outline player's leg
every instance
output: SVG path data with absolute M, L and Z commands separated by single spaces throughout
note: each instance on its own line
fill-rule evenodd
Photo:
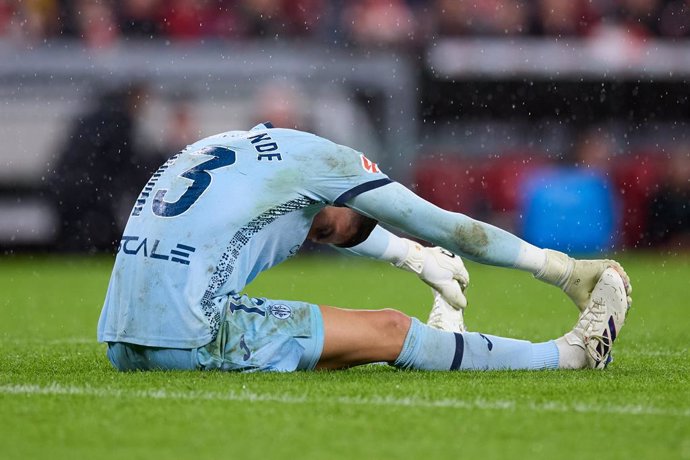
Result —
M 344 309 L 327 306 L 320 307 L 324 330 L 324 345 L 317 368 L 328 369 L 335 369 L 375 362 L 393 362 L 400 354 L 412 321 L 410 317 L 398 311 L 390 309 L 378 310 L 354 310 Z
M 556 341 L 535 343 L 478 333 L 454 333 L 433 328 L 394 310 L 368 311 L 343 310 L 330 307 L 321 307 L 325 343 L 317 368 L 339 368 L 380 361 L 387 361 L 401 368 L 432 370 L 556 369 L 561 368 L 605 367 L 609 359 L 611 347 L 624 322 L 627 311 L 626 293 L 622 278 L 612 269 L 607 269 L 594 289 L 591 300 L 574 329 Z
M 322 306 L 321 310 L 324 327 L 324 346 L 317 368 L 343 368 L 373 362 L 385 361 L 401 368 L 432 370 L 448 370 L 471 369 L 476 370 L 499 369 L 537 369 L 558 367 L 558 350 L 554 341 L 541 344 L 475 333 L 453 333 L 432 328 L 395 310 L 366 311 L 348 310 Z
M 112 365 L 120 371 L 176 370 L 193 370 L 197 368 L 196 360 L 196 356 L 193 350 L 141 346 L 141 345 L 119 342 L 108 342 L 107 356 Z

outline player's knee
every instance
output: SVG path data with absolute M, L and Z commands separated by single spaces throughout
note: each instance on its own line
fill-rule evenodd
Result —
M 384 309 L 380 311 L 381 316 L 380 320 L 381 322 L 380 326 L 388 333 L 395 335 L 401 335 L 404 337 L 407 333 L 409 329 L 411 321 L 411 318 L 405 314 L 397 310 L 391 309 Z

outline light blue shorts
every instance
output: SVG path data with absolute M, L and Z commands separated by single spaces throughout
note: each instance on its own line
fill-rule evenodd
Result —
M 237 295 L 228 299 L 218 336 L 213 342 L 197 350 L 200 369 L 217 369 L 229 371 L 276 371 L 313 370 L 319 360 L 323 347 L 323 322 L 319 306 L 310 303 L 259 298 L 251 298 L 245 295 Z
M 192 350 L 149 347 L 124 343 L 108 343 L 107 357 L 118 370 L 214 370 L 251 372 L 256 371 L 273 371 L 288 372 L 298 370 L 313 370 L 319 360 L 323 347 L 323 322 L 319 306 L 310 303 L 259 298 L 251 298 L 245 295 L 234 295 L 229 298 L 225 306 L 220 329 L 217 338 L 205 346 Z

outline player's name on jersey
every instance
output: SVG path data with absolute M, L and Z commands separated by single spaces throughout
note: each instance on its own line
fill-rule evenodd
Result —
M 140 256 L 187 265 L 190 263 L 189 258 L 197 249 L 191 246 L 180 243 L 174 244 L 167 244 L 158 239 L 153 239 L 145 237 L 124 235 L 119 245 L 118 252 L 127 255 L 136 256 Z
M 247 137 L 248 138 L 258 153 L 257 160 L 260 161 L 266 159 L 271 162 L 275 157 L 278 161 L 282 161 L 281 153 L 278 152 L 278 144 L 266 133 L 262 133 Z

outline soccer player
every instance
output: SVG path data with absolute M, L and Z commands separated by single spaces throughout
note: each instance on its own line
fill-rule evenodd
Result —
M 610 360 L 612 345 L 624 322 L 629 305 L 630 283 L 622 268 L 612 260 L 577 261 L 560 252 L 537 248 L 504 231 L 461 214 L 445 211 L 427 202 L 389 178 L 363 154 L 306 132 L 275 128 L 267 122 L 247 131 L 230 131 L 198 141 L 169 159 L 150 179 L 136 201 L 122 237 L 98 327 L 98 340 L 108 343 L 107 356 L 118 370 L 179 369 L 263 370 L 286 371 L 345 367 L 374 362 L 387 362 L 397 367 L 426 370 L 604 368 Z M 396 310 L 349 310 L 301 302 L 248 297 L 241 292 L 257 275 L 295 254 L 306 238 L 365 256 L 387 261 L 414 272 L 437 292 L 429 326 Z M 581 312 L 574 329 L 555 341 L 535 343 L 464 331 L 462 313 L 469 276 L 458 254 L 482 263 L 528 271 L 538 279 L 562 288 Z M 379 221 L 439 246 L 428 248 L 396 236 L 377 225 Z

